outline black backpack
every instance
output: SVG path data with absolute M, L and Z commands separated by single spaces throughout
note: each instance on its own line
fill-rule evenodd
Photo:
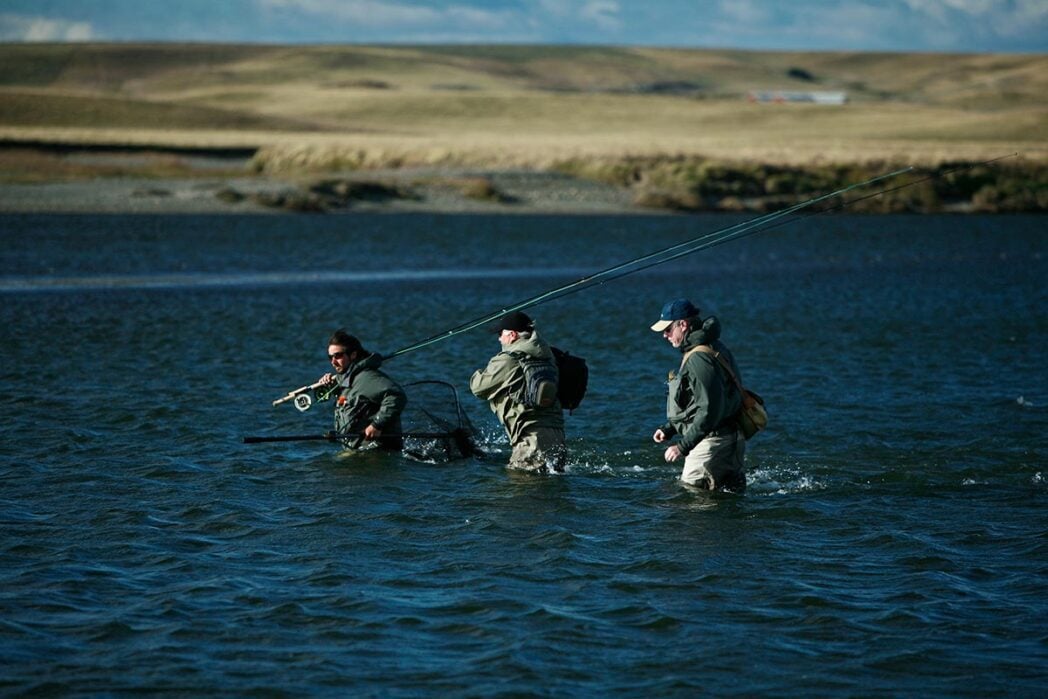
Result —
M 520 364 L 524 373 L 524 383 L 518 399 L 527 407 L 550 407 L 553 403 L 554 394 L 564 410 L 572 411 L 579 406 L 587 390 L 588 378 L 588 368 L 585 359 L 573 355 L 556 347 L 551 347 L 556 367 L 556 374 L 552 363 L 546 360 L 535 358 L 521 352 L 509 352 Z
M 533 357 L 522 352 L 509 352 L 517 360 L 523 370 L 524 382 L 517 398 L 522 404 L 529 408 L 546 408 L 551 407 L 559 396 L 559 392 L 557 376 L 557 367 L 550 361 Z
M 588 383 L 588 367 L 585 359 L 571 354 L 555 347 L 551 347 L 559 373 L 557 396 L 563 409 L 572 411 L 579 406 L 585 395 Z

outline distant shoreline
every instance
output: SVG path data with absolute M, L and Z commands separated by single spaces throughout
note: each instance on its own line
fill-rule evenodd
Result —
M 339 206 L 317 206 L 308 199 L 300 186 L 293 182 L 270 179 L 153 179 L 133 178 L 34 184 L 0 184 L 0 214 L 257 214 L 337 215 L 341 213 L 388 213 L 546 215 L 681 215 L 703 213 L 729 213 L 723 209 L 684 209 L 641 206 L 633 202 L 629 192 L 618 188 L 542 173 L 485 173 L 479 177 L 471 173 L 470 178 L 502 182 L 511 179 L 513 195 L 506 195 L 504 200 L 479 199 L 465 194 L 458 188 L 438 183 L 413 187 L 411 197 L 390 196 L 349 201 Z M 914 214 L 985 214 L 1002 212 L 975 211 L 965 205 L 931 211 L 907 211 Z M 731 213 L 755 215 L 769 212 L 740 208 Z M 1042 213 L 1043 209 L 1009 211 L 1004 213 Z M 852 211 L 856 213 L 871 214 L 867 211 Z
M 893 164 L 782 166 L 683 157 L 611 158 L 565 161 L 547 169 L 496 167 L 409 166 L 392 160 L 389 167 L 327 171 L 323 168 L 267 168 L 259 163 L 257 153 L 251 149 L 137 147 L 89 144 L 16 144 L 0 142 L 0 212 L 109 213 L 319 213 L 364 212 L 638 214 L 721 212 L 762 214 L 780 210 L 805 200 L 900 168 Z M 917 170 L 879 185 L 885 193 L 871 197 L 869 189 L 858 191 L 848 207 L 852 213 L 1024 213 L 1048 211 L 1048 169 L 1041 163 L 1008 157 L 987 165 L 946 164 Z
M 0 184 L 0 213 L 113 214 L 265 214 L 412 213 L 513 214 L 635 214 L 656 215 L 668 212 L 634 206 L 627 190 L 545 173 L 488 173 L 462 172 L 422 176 L 414 173 L 411 187 L 398 194 L 389 183 L 390 193 L 367 194 L 336 206 L 310 205 L 306 187 L 294 180 L 268 177 L 167 179 L 133 177 L 27 184 Z M 469 187 L 485 188 L 490 181 L 499 183 L 498 195 L 470 194 Z M 405 177 L 405 173 L 391 174 L 379 175 L 386 184 Z

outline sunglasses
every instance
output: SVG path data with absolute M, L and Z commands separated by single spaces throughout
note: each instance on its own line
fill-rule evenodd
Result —
M 328 354 L 329 360 L 338 359 L 345 357 L 348 354 L 344 351 L 340 351 L 332 354 Z

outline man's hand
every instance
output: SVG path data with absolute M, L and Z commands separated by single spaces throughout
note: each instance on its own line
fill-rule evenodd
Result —
M 666 462 L 673 462 L 679 459 L 683 455 L 680 446 L 675 444 L 666 449 L 664 456 Z
M 653 440 L 657 443 L 663 443 L 667 438 L 667 436 L 661 428 L 660 428 L 655 431 L 653 436 Z
M 374 440 L 378 438 L 382 435 L 382 430 L 371 424 L 369 424 L 364 431 L 364 436 L 366 440 Z

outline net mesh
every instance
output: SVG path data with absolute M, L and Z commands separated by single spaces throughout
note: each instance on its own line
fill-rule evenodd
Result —
M 404 384 L 409 400 L 402 416 L 405 455 L 424 462 L 437 463 L 480 456 L 480 452 L 476 447 L 477 433 L 461 405 L 456 388 L 452 384 L 442 381 L 428 380 Z

